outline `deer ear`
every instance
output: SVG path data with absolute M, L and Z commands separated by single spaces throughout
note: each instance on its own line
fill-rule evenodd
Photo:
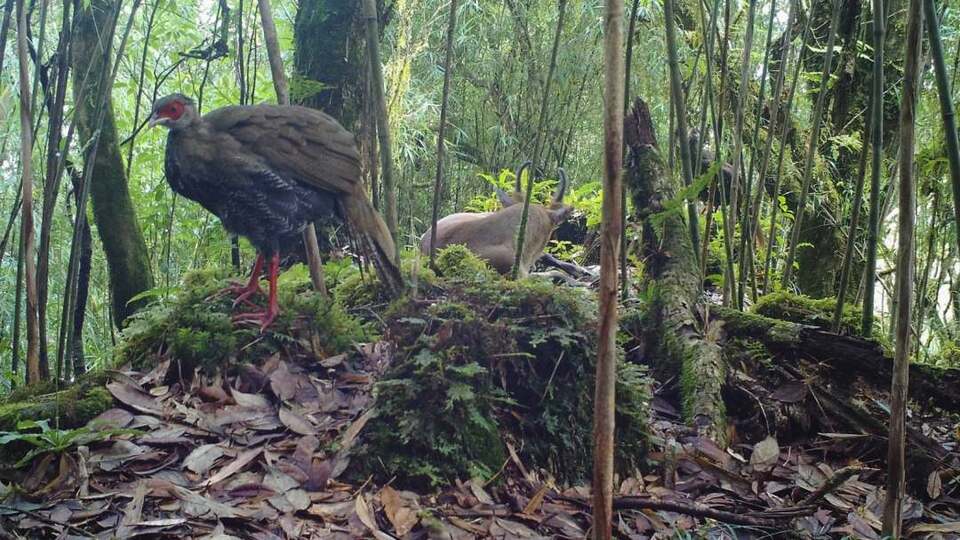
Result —
M 508 207 L 517 203 L 513 200 L 509 194 L 500 188 L 496 188 L 496 194 L 498 199 L 503 207 Z
M 558 225 L 568 219 L 568 218 L 572 212 L 573 208 L 569 206 L 564 205 L 554 209 L 549 209 L 550 218 L 554 225 Z

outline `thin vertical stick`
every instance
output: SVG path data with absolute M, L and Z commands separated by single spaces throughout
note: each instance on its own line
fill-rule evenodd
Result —
M 869 220 L 867 233 L 864 278 L 864 289 L 861 329 L 862 336 L 869 338 L 872 336 L 874 317 L 874 301 L 876 281 L 876 265 L 879 235 L 880 211 L 880 178 L 882 167 L 883 137 L 883 109 L 885 21 L 884 0 L 873 0 L 873 27 L 874 57 L 872 89 L 872 99 L 873 105 L 871 135 L 872 156 L 869 207 Z
M 624 60 L 623 51 L 623 0 L 606 0 L 604 23 L 604 57 L 605 77 L 604 100 L 604 168 L 601 243 L 601 276 L 599 290 L 600 322 L 594 409 L 593 444 L 593 537 L 598 540 L 611 538 L 612 516 L 614 432 L 617 315 L 617 267 L 620 229 L 619 222 L 621 211 L 621 183 L 623 140 Z
M 636 23 L 640 0 L 634 0 L 631 10 L 626 39 L 626 46 L 624 76 L 624 115 L 628 111 L 631 89 L 631 78 L 634 37 Z M 627 257 L 627 237 L 626 233 L 627 223 L 627 209 L 626 204 L 621 204 L 620 226 L 621 230 L 620 255 L 619 261 L 621 274 L 621 299 L 626 300 L 629 295 L 629 273 Z M 626 188 L 625 183 L 621 189 L 621 200 L 626 201 Z M 626 145 L 624 145 L 624 154 L 626 151 Z
M 729 219 L 725 219 L 724 223 L 726 227 L 724 242 L 731 243 L 735 242 L 735 226 L 739 216 L 740 179 L 743 144 L 743 130 L 744 114 L 750 70 L 750 57 L 752 50 L 757 0 L 749 0 L 748 16 L 741 68 L 739 92 L 735 114 L 733 168 L 731 176 Z M 730 290 L 733 295 L 735 307 L 741 310 L 743 297 L 742 287 L 738 287 L 734 280 L 730 285 Z M 731 272 L 730 278 L 736 278 Z
M 537 173 L 546 127 L 547 110 L 550 100 L 550 90 L 556 66 L 556 62 L 563 26 L 567 4 L 567 0 L 559 0 L 558 11 L 558 17 L 547 75 L 544 87 L 537 127 L 533 159 L 519 225 L 517 237 L 514 265 L 512 271 L 512 278 L 516 279 L 523 272 L 527 272 L 526 268 L 520 268 L 525 241 L 525 235 L 534 184 Z
M 760 89 L 758 95 L 754 126 L 751 137 L 751 158 L 745 181 L 743 222 L 740 245 L 740 281 L 738 291 L 738 306 L 743 307 L 743 299 L 747 283 L 747 276 L 751 275 L 753 284 L 752 297 L 756 299 L 755 273 L 753 271 L 753 244 L 754 222 L 750 220 L 753 206 L 751 200 L 754 172 L 757 161 L 757 146 L 762 119 L 769 62 L 775 18 L 777 11 L 777 1 L 773 0 L 771 4 L 760 79 Z M 768 126 L 768 140 L 772 138 L 773 128 L 776 122 L 776 117 L 773 113 L 775 105 L 770 107 L 771 111 L 770 120 Z M 758 193 L 762 193 L 761 183 L 763 179 L 761 175 L 757 188 Z M 779 103 L 779 95 L 774 94 L 773 103 Z M 786 32 L 788 35 L 793 20 L 789 20 Z M 781 80 L 782 68 L 778 71 L 777 82 Z M 793 2 L 791 2 L 790 18 L 793 14 Z M 777 84 L 773 91 L 778 91 Z
M 20 116 L 21 137 L 20 158 L 22 182 L 21 234 L 23 245 L 23 256 L 25 260 L 26 316 L 27 340 L 27 384 L 40 382 L 38 303 L 36 272 L 36 261 L 33 255 L 34 249 L 32 158 L 32 118 L 30 92 L 29 61 L 27 47 L 27 33 L 26 11 L 23 0 L 17 0 L 17 47 L 19 64 Z
M 677 128 L 679 135 L 680 156 L 682 175 L 685 185 L 689 186 L 693 180 L 692 166 L 687 128 L 688 124 L 685 102 L 680 73 L 677 48 L 677 43 L 673 0 L 665 0 L 664 5 L 664 15 L 666 30 L 666 40 L 670 77 L 671 99 L 677 118 Z M 698 216 L 696 209 L 695 202 L 691 200 L 687 205 L 690 234 L 695 253 L 699 253 L 700 242 Z
M 781 113 L 781 96 L 792 51 L 792 30 L 798 7 L 796 2 L 790 2 L 790 6 L 787 25 L 784 33 L 782 51 L 783 51 L 774 87 L 771 94 L 770 121 L 768 127 L 766 144 L 761 159 L 757 183 L 757 194 L 754 200 L 748 222 L 749 227 L 758 226 L 764 191 L 762 187 L 766 180 L 774 139 L 774 135 L 777 131 L 777 122 Z M 790 98 L 784 111 L 785 127 L 790 113 L 789 105 L 792 101 L 794 85 L 789 92 Z M 747 245 L 751 266 L 753 263 L 753 244 L 751 240 Z M 775 189 L 772 196 L 772 205 L 778 205 L 777 194 Z M 779 174 L 774 182 L 779 187 Z M 770 246 L 768 242 L 768 255 L 770 250 Z M 754 285 L 754 294 L 756 294 L 756 286 Z M 781 142 L 781 157 L 783 147 Z M 772 237 L 767 241 L 772 243 Z M 806 39 L 805 32 L 802 39 Z M 770 292 L 764 289 L 764 293 Z M 766 288 L 766 283 L 762 286 Z
M 890 402 L 890 423 L 888 443 L 886 497 L 884 506 L 882 532 L 886 537 L 901 538 L 902 518 L 901 512 L 905 488 L 905 422 L 909 371 L 913 287 L 914 283 L 914 246 L 916 203 L 914 172 L 915 120 L 920 74 L 923 11 L 922 0 L 911 0 L 908 15 L 905 67 L 900 110 L 900 137 L 898 234 L 896 279 L 895 350 Z
M 832 71 L 832 63 L 834 48 L 841 10 L 839 0 L 834 0 L 832 10 L 833 10 L 824 58 L 816 106 L 813 114 L 812 125 L 805 156 L 801 193 L 799 197 L 792 231 L 791 240 L 788 247 L 783 283 L 786 287 L 790 285 L 793 273 L 793 264 L 799 241 L 805 209 L 812 181 L 814 160 L 819 144 L 819 136 L 827 94 L 828 84 Z
M 275 24 L 273 18 L 269 0 L 258 0 L 261 22 L 275 90 L 278 102 L 282 105 L 290 105 L 290 100 L 288 83 L 284 72 L 281 53 Z M 310 222 L 303 231 L 303 237 L 311 280 L 315 290 L 323 296 L 327 296 L 316 231 L 314 224 Z
M 389 231 L 398 249 L 394 255 L 396 261 L 400 260 L 399 256 L 397 200 L 397 191 L 394 176 L 391 141 L 388 112 L 386 101 L 382 67 L 380 63 L 378 21 L 375 0 L 363 0 L 363 16 L 366 21 L 366 36 L 368 55 L 368 60 L 371 66 L 371 82 L 377 113 L 377 131 L 380 148 L 382 187 L 384 202 L 384 216 Z M 268 0 L 260 0 L 261 4 Z
M 446 39 L 446 50 L 444 64 L 444 78 L 441 102 L 440 119 L 437 138 L 437 163 L 433 197 L 429 262 L 431 269 L 436 269 L 435 264 L 437 225 L 442 185 L 443 167 L 445 144 L 444 140 L 447 115 L 451 71 L 453 51 L 453 43 L 456 26 L 457 4 L 459 0 L 450 0 L 448 29 Z
M 764 273 L 762 289 L 766 293 L 770 292 L 770 275 L 774 249 L 776 242 L 776 234 L 777 216 L 779 208 L 779 193 L 783 170 L 784 161 L 787 149 L 786 138 L 790 125 L 789 121 L 799 81 L 799 76 L 802 65 L 802 53 L 812 36 L 812 21 L 816 12 L 816 4 L 813 4 L 804 27 L 803 35 L 795 63 L 786 105 L 783 112 L 784 121 L 780 131 L 777 170 L 774 176 L 774 185 L 772 191 L 770 222 L 768 234 L 768 246 L 764 263 Z M 783 64 L 786 65 L 786 57 Z
M 873 119 L 873 95 L 871 94 L 868 100 L 868 111 L 870 115 L 865 122 L 862 148 L 858 168 L 858 173 L 851 213 L 851 219 L 837 293 L 837 297 L 833 320 L 833 332 L 838 333 L 840 329 L 845 302 L 850 269 L 852 265 L 862 203 L 862 197 L 865 180 L 867 157 L 869 149 L 866 139 L 871 130 Z

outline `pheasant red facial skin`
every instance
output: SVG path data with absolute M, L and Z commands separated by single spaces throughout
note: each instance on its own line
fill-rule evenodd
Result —
M 346 221 L 369 250 L 378 271 L 385 268 L 399 283 L 399 274 L 394 261 L 394 244 L 385 224 L 366 197 L 361 180 L 359 153 L 353 136 L 334 119 L 322 112 L 304 107 L 264 105 L 223 107 L 200 117 L 192 100 L 180 94 L 174 94 L 156 101 L 149 125 L 163 125 L 169 129 L 165 158 L 165 172 L 168 183 L 175 192 L 198 203 L 219 217 L 227 231 L 247 237 L 260 253 L 269 256 L 270 304 L 259 320 L 265 329 L 277 314 L 275 283 L 278 266 L 272 263 L 281 247 L 297 241 L 307 224 L 329 216 L 336 216 Z M 258 291 L 257 275 L 253 275 L 249 284 L 240 291 L 244 301 Z

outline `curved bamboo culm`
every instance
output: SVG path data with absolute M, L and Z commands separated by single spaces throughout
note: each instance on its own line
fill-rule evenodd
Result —
M 941 117 L 944 124 L 944 136 L 946 144 L 946 151 L 949 165 L 952 191 L 954 199 L 954 214 L 958 230 L 957 241 L 960 242 L 960 141 L 958 137 L 954 105 L 952 101 L 952 86 L 948 76 L 934 0 L 924 0 L 924 7 L 930 51 L 934 65 L 939 96 Z
M 813 176 L 812 170 L 815 156 L 817 152 L 820 131 L 827 94 L 827 87 L 832 71 L 832 60 L 841 10 L 839 0 L 835 0 L 832 7 L 833 11 L 824 55 L 823 66 L 815 110 L 813 114 L 813 121 L 806 151 L 801 191 L 798 201 L 784 270 L 783 285 L 789 287 L 793 276 L 793 266 L 802 228 L 805 208 L 809 194 Z
M 514 280 L 518 278 L 525 239 L 525 232 L 528 218 L 529 206 L 531 202 L 534 183 L 532 171 L 528 175 L 529 178 L 518 230 L 514 263 L 511 273 L 511 276 Z M 516 171 L 516 193 L 522 193 L 521 179 L 524 171 L 532 168 L 532 161 L 528 160 L 522 163 Z
M 442 189 L 442 183 L 445 148 L 445 130 L 447 122 L 451 68 L 453 52 L 453 40 L 456 27 L 457 0 L 451 0 L 449 8 L 449 16 L 445 50 L 443 87 L 442 91 L 440 115 L 437 139 L 437 160 L 432 207 L 431 236 L 429 255 L 429 264 L 432 270 L 437 270 L 435 265 L 437 224 L 439 217 L 440 194 Z
M 768 233 L 769 243 L 765 257 L 762 289 L 766 293 L 770 292 L 770 276 L 774 249 L 776 241 L 775 235 L 779 205 L 779 194 L 783 170 L 786 146 L 786 137 L 789 126 L 789 119 L 798 86 L 802 63 L 800 55 L 809 42 L 812 34 L 811 23 L 816 13 L 816 4 L 813 5 L 805 23 L 797 59 L 795 63 L 788 97 L 783 114 L 785 120 L 781 127 L 779 141 L 780 140 L 777 168 L 774 178 L 774 185 L 772 191 L 770 222 Z
M 745 182 L 741 239 L 739 244 L 740 264 L 737 304 L 742 310 L 748 275 L 752 277 L 752 298 L 755 302 L 757 295 L 755 274 L 753 270 L 753 246 L 754 222 L 750 221 L 753 206 L 751 201 L 754 173 L 758 156 L 756 151 L 763 111 L 768 73 L 769 57 L 771 48 L 774 24 L 777 11 L 777 0 L 771 1 L 768 23 L 768 29 L 765 42 L 759 89 L 755 117 L 755 121 L 750 141 L 751 156 Z M 769 126 L 775 125 L 775 116 L 771 114 Z M 793 3 L 791 2 L 790 13 L 793 14 Z M 778 101 L 778 95 L 774 94 L 774 102 Z M 789 26 L 792 20 L 788 24 L 788 29 L 784 32 L 790 32 Z M 783 71 L 779 70 L 777 80 Z M 758 193 L 763 190 L 758 187 Z M 773 132 L 771 128 L 769 135 Z

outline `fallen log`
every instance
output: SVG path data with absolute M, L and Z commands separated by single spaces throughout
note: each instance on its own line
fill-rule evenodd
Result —
M 625 137 L 629 150 L 624 181 L 632 197 L 636 221 L 643 221 L 643 249 L 646 262 L 644 279 L 653 293 L 651 312 L 654 323 L 647 334 L 655 352 L 672 363 L 671 369 L 679 372 L 685 419 L 701 433 L 723 445 L 725 441 L 725 410 L 721 391 L 727 373 L 719 345 L 706 339 L 701 311 L 701 284 L 699 267 L 681 205 L 674 209 L 664 210 L 663 202 L 673 199 L 684 189 L 677 178 L 667 173 L 657 145 L 649 111 L 643 100 L 638 98 L 625 121 Z
M 849 375 L 855 375 L 880 388 L 887 388 L 891 377 L 892 359 L 877 342 L 850 335 L 841 335 L 822 328 L 794 323 L 719 307 L 712 309 L 713 315 L 723 321 L 723 328 L 725 336 L 754 339 L 762 343 L 772 352 L 781 353 L 790 358 L 801 356 L 827 363 L 834 369 Z M 950 411 L 960 411 L 960 370 L 911 363 L 909 397 L 921 404 L 932 404 Z

